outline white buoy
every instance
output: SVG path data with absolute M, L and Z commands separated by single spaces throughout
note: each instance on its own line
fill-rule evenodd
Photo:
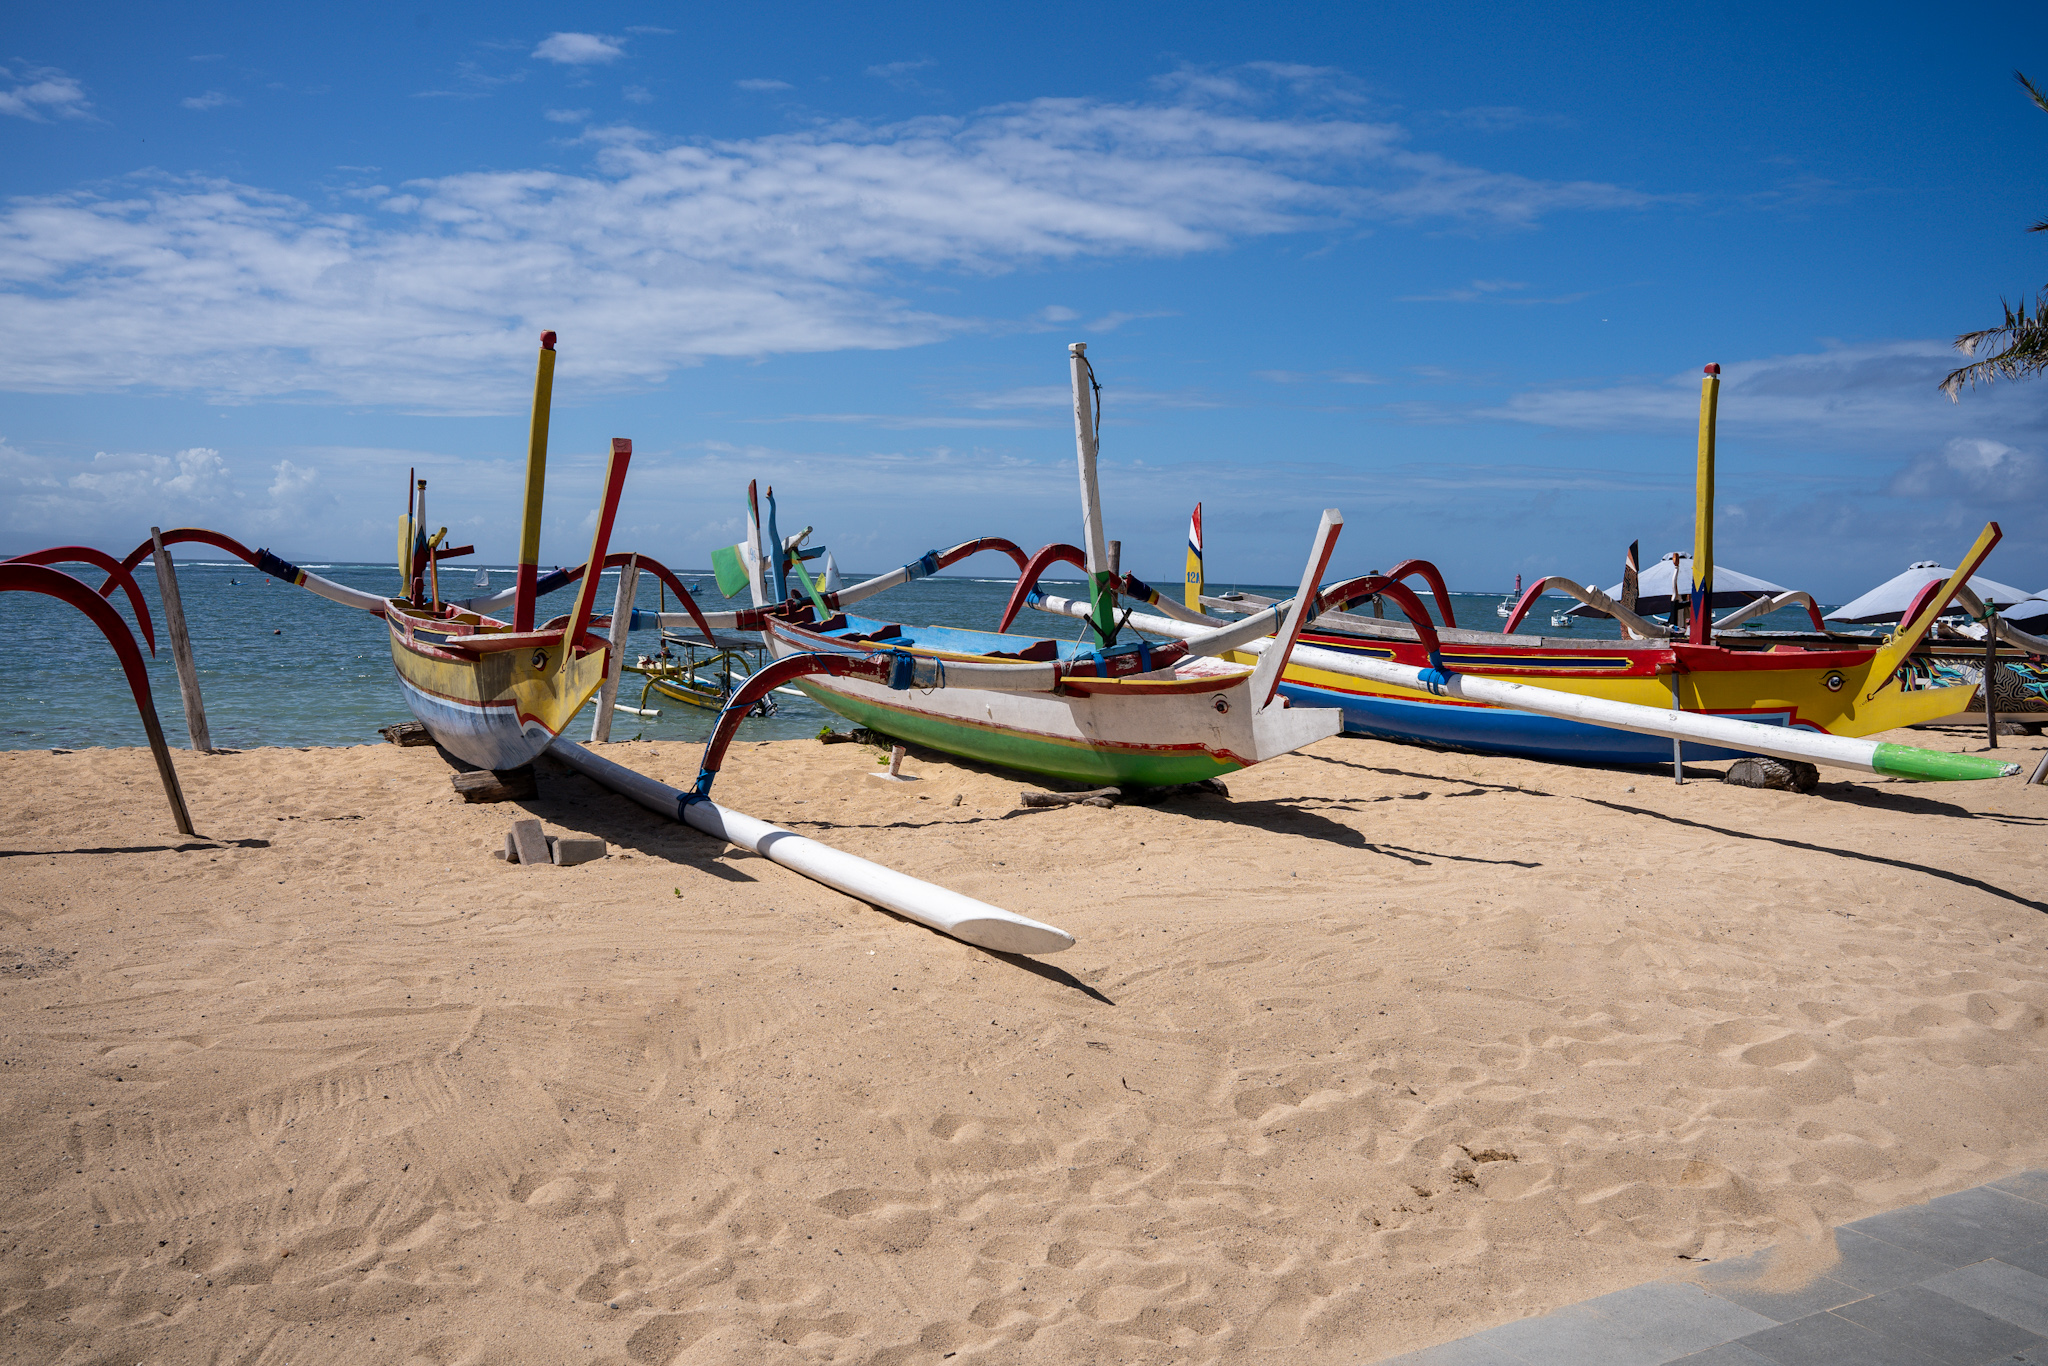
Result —
M 896 871 L 706 800 L 685 803 L 684 792 L 600 757 L 569 740 L 557 739 L 548 751 L 599 784 L 628 797 L 651 810 L 764 857 L 855 898 L 886 909 L 981 948 L 997 952 L 1043 955 L 1073 947 L 1074 937 L 1067 932 Z

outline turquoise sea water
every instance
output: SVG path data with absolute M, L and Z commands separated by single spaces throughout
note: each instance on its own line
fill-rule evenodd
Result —
M 219 748 L 346 745 L 380 742 L 377 729 L 410 717 L 395 679 L 383 621 L 290 587 L 241 563 L 180 561 L 178 575 L 213 742 Z M 0 635 L 12 652 L 0 698 L 0 749 L 80 748 L 145 744 L 144 732 L 111 649 L 82 613 L 37 593 L 0 593 Z M 916 624 L 995 629 L 1013 580 L 940 576 L 906 585 L 863 603 L 864 614 Z M 173 747 L 188 743 L 154 572 L 146 563 L 136 574 L 157 627 L 159 650 L 149 667 L 158 711 Z M 659 719 L 617 714 L 613 738 L 701 740 L 709 734 L 713 713 L 653 697 Z M 780 714 L 746 721 L 742 735 L 763 740 L 810 736 L 834 717 L 808 700 L 779 694 Z M 378 594 L 397 590 L 396 569 L 389 565 L 305 565 L 329 579 Z M 1452 599 L 1460 626 L 1497 630 L 1499 594 L 1458 593 Z M 1016 628 L 1070 639 L 1082 633 L 1079 621 L 1026 612 Z M 732 607 L 707 573 L 680 575 L 707 611 Z M 471 596 L 476 569 L 450 569 L 443 581 L 444 595 Z M 1615 638 L 1612 622 L 1580 619 L 1570 634 L 1584 638 Z M 1234 589 L 1283 598 L 1292 586 L 1214 584 L 1212 593 Z M 637 603 L 644 612 L 658 607 L 657 581 L 643 574 Z M 572 589 L 549 597 L 541 615 L 570 610 Z M 609 573 L 599 596 L 600 611 L 610 610 L 617 580 Z M 636 654 L 658 649 L 654 631 L 632 636 Z M 626 675 L 620 700 L 637 704 L 641 680 Z M 510 585 L 510 568 L 487 570 L 496 590 Z M 588 719 L 579 719 L 566 733 L 577 740 L 588 736 Z M 76 565 L 79 576 L 97 587 L 99 573 Z M 1779 625 L 1794 630 L 1805 618 L 1794 613 Z M 128 618 L 125 594 L 113 599 Z

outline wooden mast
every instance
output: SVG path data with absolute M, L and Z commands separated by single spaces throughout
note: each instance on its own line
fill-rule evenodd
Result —
M 553 373 L 555 365 L 556 333 L 547 330 L 541 334 L 532 405 L 520 552 L 517 566 L 513 629 L 520 633 L 534 630 L 538 562 Z M 596 577 L 594 565 L 588 577 Z
M 1116 636 L 1114 575 L 1111 571 L 1102 520 L 1097 468 L 1099 414 L 1095 402 L 1093 373 L 1086 356 L 1086 343 L 1074 343 L 1069 346 L 1071 376 L 1084 521 L 1083 553 L 1090 584 L 1090 621 L 1102 647 L 1113 644 Z
M 1720 370 L 1718 363 L 1705 366 L 1701 391 L 1696 478 L 1695 542 L 1692 560 L 1693 577 L 1688 642 L 1695 644 L 1711 644 L 1711 602 L 1714 552 L 1713 548 L 1715 472 L 1715 432 Z

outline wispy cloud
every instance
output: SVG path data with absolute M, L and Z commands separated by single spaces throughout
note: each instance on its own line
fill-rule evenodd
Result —
M 623 40 L 596 34 L 573 32 L 556 32 L 541 42 L 531 54 L 534 58 L 572 66 L 610 63 L 624 55 Z
M 1268 369 L 1253 372 L 1254 376 L 1274 383 L 1295 384 L 1316 382 L 1355 385 L 1377 385 L 1387 383 L 1384 378 L 1366 371 L 1342 369 L 1308 372 Z
M 942 315 L 904 300 L 901 282 L 917 272 L 989 274 L 1072 260 L 1184 255 L 1253 239 L 1391 217 L 1526 227 L 1544 212 L 1637 202 L 1631 191 L 1529 180 L 1408 152 L 1400 126 L 1321 116 L 1254 115 L 1189 100 L 1145 104 L 1047 98 L 956 117 L 867 126 L 849 122 L 761 138 L 672 144 L 626 126 L 585 133 L 595 161 L 584 173 L 524 170 L 453 175 L 404 185 L 372 214 L 334 214 L 258 188 L 223 181 L 137 176 L 119 197 L 84 191 L 15 202 L 0 214 L 0 295 L 15 325 L 40 337 L 33 358 L 8 369 L 0 385 L 74 392 L 139 387 L 244 399 L 261 397 L 384 403 L 446 411 L 498 411 L 519 405 L 518 362 L 543 326 L 563 333 L 565 369 L 584 368 L 586 383 L 633 389 L 706 357 L 907 346 L 1008 324 Z M 1124 311 L 1088 324 L 1102 331 L 1147 314 Z
M 627 27 L 625 31 L 630 34 L 646 36 L 672 36 L 678 31 L 668 28 L 649 25 L 635 25 Z
M 791 83 L 783 80 L 764 78 L 749 78 L 737 80 L 733 83 L 736 88 L 749 92 L 764 93 L 791 89 L 795 88 Z
M 1525 127 L 1568 128 L 1576 126 L 1575 121 L 1563 115 L 1535 113 L 1516 106 L 1475 106 L 1455 111 L 1442 111 L 1436 116 L 1447 123 L 1480 132 L 1503 132 Z
M 38 122 L 47 122 L 52 118 L 87 119 L 92 117 L 92 108 L 80 83 L 74 78 L 57 69 L 27 65 L 0 65 L 0 81 L 6 82 L 5 88 L 0 88 L 0 113 Z
M 1530 288 L 1526 282 L 1474 279 L 1468 286 L 1443 290 L 1435 293 L 1397 296 L 1396 302 L 1456 302 L 1460 303 L 1489 302 L 1518 305 L 1561 304 L 1579 302 L 1591 296 L 1591 290 L 1552 296 L 1532 296 L 1520 292 Z
M 544 118 L 552 122 L 568 124 L 586 122 L 592 113 L 589 109 L 551 109 L 543 110 Z
M 623 88 L 620 96 L 629 103 L 640 105 L 645 105 L 653 103 L 655 97 L 649 89 L 643 86 L 635 85 L 630 85 Z
M 184 108 L 200 111 L 209 111 L 218 108 L 240 104 L 241 100 L 217 90 L 209 90 L 200 95 L 185 98 L 180 102 Z
M 1951 405 L 1936 385 L 1953 363 L 1951 347 L 1933 339 L 1829 348 L 1823 351 L 1725 363 L 1717 417 L 1723 432 L 1795 441 L 1818 448 L 1921 450 L 1954 436 L 2036 442 L 2048 428 L 2036 396 L 2014 391 L 1981 394 L 1971 405 Z M 1683 431 L 1697 420 L 1701 375 L 1696 371 L 1667 377 L 1623 380 L 1604 386 L 1529 390 L 1489 407 L 1417 409 L 1419 418 L 1501 421 L 1580 431 Z M 1948 469 L 1964 447 L 1945 447 L 1937 459 Z
M 917 71 L 927 69 L 935 65 L 934 60 L 929 58 L 914 60 L 908 60 L 868 66 L 865 70 L 866 75 L 886 80 L 900 79 Z

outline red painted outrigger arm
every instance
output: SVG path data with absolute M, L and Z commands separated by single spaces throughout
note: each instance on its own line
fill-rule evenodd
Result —
M 106 637 L 120 661 L 143 722 L 153 756 L 180 834 L 196 835 L 154 705 L 143 658 L 129 628 L 113 607 L 82 581 L 66 573 L 30 562 L 30 556 L 0 562 L 0 592 L 37 592 L 63 600 L 87 615 Z

